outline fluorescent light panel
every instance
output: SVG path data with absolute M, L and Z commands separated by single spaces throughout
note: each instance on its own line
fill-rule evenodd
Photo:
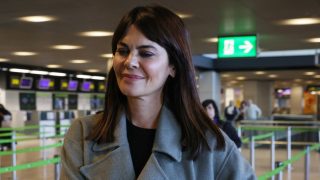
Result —
M 52 16 L 48 16 L 40 15 L 38 16 L 27 16 L 18 18 L 19 20 L 27 22 L 36 22 L 34 23 L 42 22 L 46 22 L 56 20 L 56 18 Z

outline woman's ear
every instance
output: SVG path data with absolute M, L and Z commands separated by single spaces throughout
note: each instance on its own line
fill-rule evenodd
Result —
M 174 78 L 176 74 L 176 70 L 174 66 L 170 66 L 170 70 L 169 75 L 173 78 Z

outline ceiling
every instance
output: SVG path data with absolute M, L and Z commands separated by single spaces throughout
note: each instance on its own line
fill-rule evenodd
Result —
M 93 1 L 83 0 L 56 0 L 52 1 L 36 0 L 2 0 L 0 12 L 0 58 L 8 59 L 8 63 L 45 67 L 49 64 L 58 64 L 63 69 L 79 71 L 86 71 L 90 69 L 95 69 L 100 73 L 106 73 L 106 59 L 99 55 L 111 52 L 111 37 L 88 37 L 78 36 L 80 32 L 96 30 L 113 31 L 120 19 L 127 11 L 136 6 L 156 3 L 167 7 L 178 13 L 188 14 L 193 16 L 184 20 L 190 32 L 192 52 L 195 55 L 217 52 L 216 43 L 205 42 L 205 39 L 225 35 L 257 34 L 260 51 L 271 51 L 305 49 L 313 49 L 320 48 L 320 43 L 311 43 L 304 41 L 308 38 L 320 37 L 320 24 L 299 26 L 290 26 L 278 25 L 278 21 L 286 19 L 308 17 L 315 17 L 320 18 L 320 0 L 267 0 L 263 1 L 253 0 L 206 0 L 198 1 L 194 0 L 184 1 L 162 0 L 144 0 L 128 1 L 120 0 L 116 1 L 98 0 Z M 56 17 L 55 21 L 40 23 L 21 22 L 17 19 L 21 16 L 48 15 Z M 57 50 L 49 47 L 62 44 L 79 45 L 84 48 L 72 50 Z M 11 54 L 16 51 L 31 51 L 39 54 L 32 56 L 16 56 Z M 90 61 L 84 64 L 75 64 L 68 62 L 74 59 L 82 59 Z M 293 72 L 289 71 L 284 79 L 291 78 Z M 234 76 L 245 76 L 240 72 L 235 72 Z

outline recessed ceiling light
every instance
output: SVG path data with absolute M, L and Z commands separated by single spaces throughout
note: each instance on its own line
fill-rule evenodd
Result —
M 113 54 L 112 53 L 109 53 L 105 54 L 101 54 L 101 57 L 106 58 L 112 58 L 113 56 Z
M 55 76 L 62 77 L 66 76 L 66 73 L 58 72 L 50 72 L 49 75 L 51 76 Z
M 56 20 L 56 18 L 52 16 L 24 16 L 26 17 L 22 17 L 18 18 L 19 20 L 29 22 L 46 22 Z
M 194 15 L 181 13 L 176 13 L 179 17 L 183 19 L 188 18 L 190 18 Z
M 97 37 L 112 36 L 113 34 L 113 32 L 105 31 L 86 31 L 88 32 L 83 32 L 79 34 L 82 36 Z
M 315 75 L 314 78 L 320 78 L 320 75 Z
M 275 74 L 271 74 L 267 77 L 274 78 L 279 77 Z
M 218 38 L 214 37 L 215 38 L 208 38 L 204 40 L 207 42 L 211 42 L 215 43 L 218 42 Z
M 247 78 L 243 76 L 240 76 L 235 79 L 240 80 L 245 80 Z
M 91 79 L 98 80 L 105 80 L 105 77 L 101 76 L 92 76 Z
M 225 78 L 230 77 L 230 74 L 222 74 L 221 76 Z
M 75 76 L 78 78 L 85 79 L 89 79 L 93 76 L 83 74 L 79 74 Z
M 93 72 L 91 73 L 99 72 L 101 70 L 95 69 L 88 69 L 87 72 Z
M 0 62 L 6 62 L 10 60 L 5 58 L 0 58 Z
M 74 60 L 70 60 L 71 63 L 79 64 L 88 63 L 89 61 L 88 60 L 76 59 Z
M 47 71 L 35 70 L 31 70 L 30 73 L 33 74 L 42 75 L 46 75 L 50 73 Z
M 307 42 L 314 43 L 320 43 L 320 37 L 316 37 L 318 38 L 313 38 L 307 39 Z
M 297 82 L 301 82 L 303 80 L 299 79 L 296 79 L 293 81 Z
M 258 75 L 262 75 L 266 73 L 263 71 L 256 71 L 255 74 Z
M 60 65 L 54 64 L 50 64 L 45 67 L 52 68 L 60 68 L 62 66 Z
M 11 54 L 18 56 L 32 56 L 38 54 L 34 52 L 33 52 L 19 51 L 18 52 L 14 52 Z
M 280 21 L 279 20 L 279 24 L 286 25 L 304 25 L 319 24 L 320 22 L 320 18 L 297 18 L 293 19 L 288 19 Z
M 307 84 L 312 84 L 314 82 L 312 81 L 306 81 Z
M 305 72 L 304 75 L 308 75 L 311 76 L 316 74 L 316 73 L 311 71 L 309 72 Z
M 70 50 L 84 48 L 82 46 L 72 45 L 55 45 L 51 46 L 51 48 L 61 50 Z
M 27 69 L 11 68 L 9 70 L 10 72 L 23 73 L 28 73 L 31 71 Z

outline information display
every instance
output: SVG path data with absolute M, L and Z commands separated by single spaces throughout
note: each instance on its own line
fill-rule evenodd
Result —
M 36 97 L 35 93 L 19 93 L 19 98 L 20 110 L 36 110 Z
M 21 77 L 20 82 L 19 88 L 24 89 L 30 89 L 32 88 L 33 78 L 31 77 Z

